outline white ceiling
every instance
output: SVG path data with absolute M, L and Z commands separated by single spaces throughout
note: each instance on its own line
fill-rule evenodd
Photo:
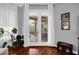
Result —
M 23 3 L 9 3 L 18 7 L 21 7 L 25 4 Z
M 22 7 L 25 3 L 9 3 L 18 7 Z M 41 3 L 40 4 L 38 3 L 37 3 L 38 6 L 38 4 L 41 5 L 47 5 L 44 3 L 45 4 Z M 34 5 L 34 2 L 33 4 L 29 3 L 30 5 Z M 57 3 L 52 3 L 54 5 Z

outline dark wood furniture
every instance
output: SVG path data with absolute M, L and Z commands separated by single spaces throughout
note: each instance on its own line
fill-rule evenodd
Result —
M 79 36 L 78 38 L 78 56 L 79 54 Z
M 62 42 L 58 42 L 57 45 L 57 51 L 61 53 L 61 54 L 68 55 L 73 55 L 73 51 L 72 53 L 73 49 L 73 45 L 68 43 Z

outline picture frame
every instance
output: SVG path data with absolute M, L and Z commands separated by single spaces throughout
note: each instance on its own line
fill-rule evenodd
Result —
M 62 21 L 61 24 L 61 29 L 64 30 L 70 30 L 70 21 Z
M 66 20 L 70 20 L 70 12 L 65 13 L 61 14 L 61 19 L 62 21 Z

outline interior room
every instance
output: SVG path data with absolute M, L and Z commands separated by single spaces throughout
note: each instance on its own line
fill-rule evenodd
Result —
M 79 26 L 78 28 L 79 22 L 79 3 L 0 3 L 0 55 L 78 55 L 79 53 L 79 45 L 78 47 L 79 43 L 78 41 L 79 37 Z

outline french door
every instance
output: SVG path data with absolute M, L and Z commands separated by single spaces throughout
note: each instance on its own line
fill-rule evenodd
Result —
M 47 43 L 48 41 L 48 13 L 47 15 L 45 11 L 45 13 L 43 12 L 44 13 L 37 12 L 36 14 L 32 12 L 31 12 L 29 16 L 29 39 L 30 43 Z

